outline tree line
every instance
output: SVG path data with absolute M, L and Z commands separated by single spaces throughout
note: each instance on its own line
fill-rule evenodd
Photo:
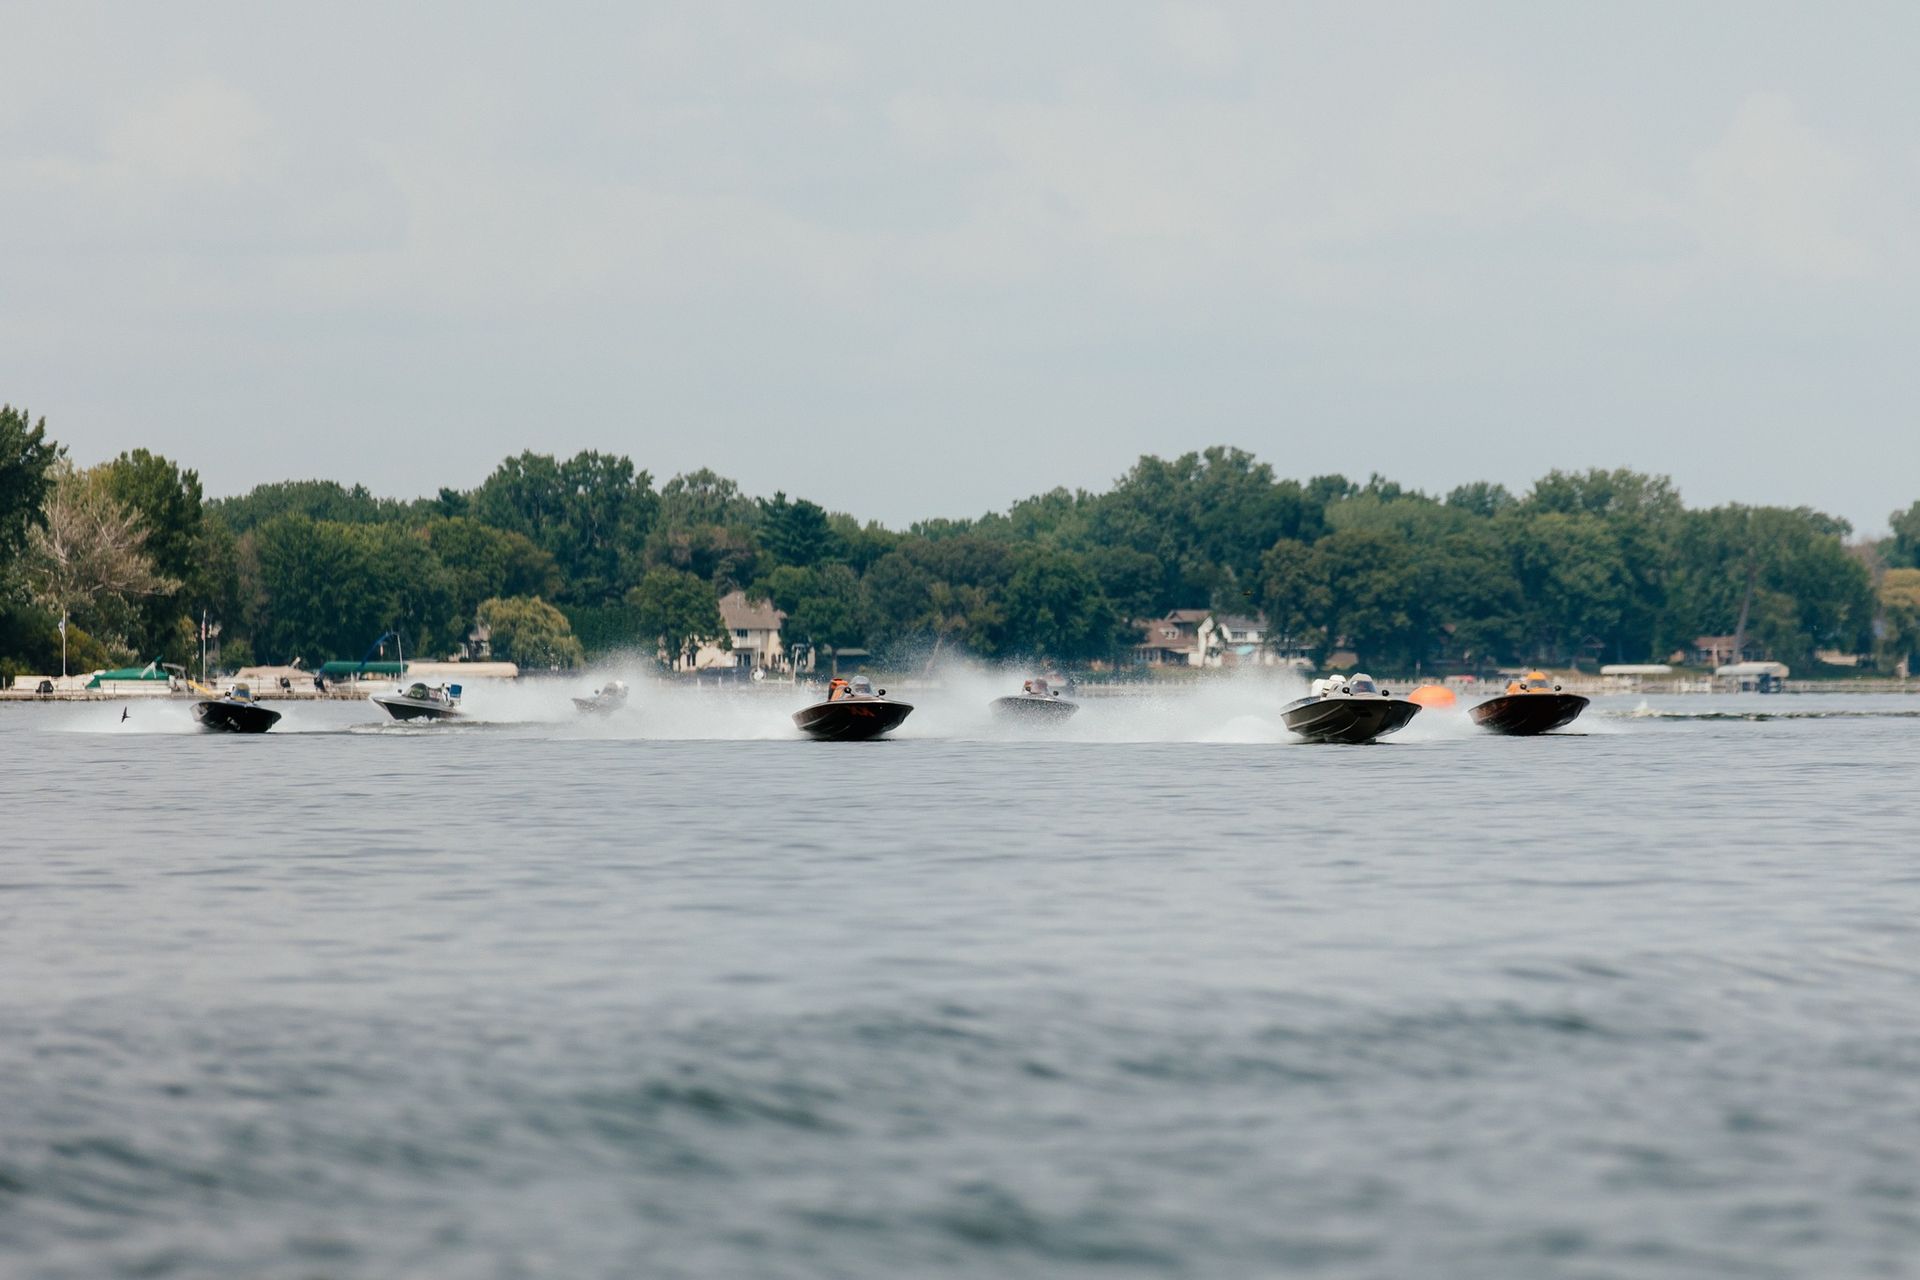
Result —
M 1876 544 L 1855 543 L 1846 521 L 1803 507 L 1686 507 L 1667 478 L 1627 471 L 1550 472 L 1521 495 L 1485 482 L 1429 495 L 1377 477 L 1286 479 L 1246 452 L 1221 446 L 1169 460 L 1146 455 L 1104 492 L 1051 490 L 972 520 L 931 519 L 895 531 L 784 493 L 757 498 L 707 469 L 656 481 L 627 457 L 588 451 L 563 459 L 529 451 L 503 461 L 478 487 L 402 501 L 324 479 L 264 484 L 241 496 L 208 498 L 195 471 L 144 449 L 78 469 L 40 421 L 9 406 L 0 411 L 0 675 L 58 670 L 63 617 L 70 670 L 157 658 L 188 664 L 208 622 L 225 666 L 361 658 L 375 638 L 395 633 L 408 654 L 452 655 L 484 624 L 495 656 L 537 668 L 572 666 L 598 653 L 635 648 L 682 661 L 703 643 L 728 643 L 716 601 L 735 589 L 785 610 L 784 640 L 824 651 L 860 648 L 890 662 L 940 649 L 1077 664 L 1126 661 L 1144 620 L 1187 607 L 1266 616 L 1271 644 L 1321 658 L 1342 649 L 1383 671 L 1486 669 L 1501 665 L 1662 661 L 1704 634 L 1740 633 L 1755 651 L 1804 668 L 1819 648 L 1869 654 L 1887 669 L 1920 648 L 1920 501 L 1891 518 L 1892 536 Z

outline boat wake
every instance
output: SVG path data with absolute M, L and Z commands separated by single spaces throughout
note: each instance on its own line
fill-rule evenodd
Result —
M 1920 718 L 1920 709 L 1868 708 L 1826 708 L 1799 710 L 1785 709 L 1777 711 L 1714 709 L 1696 711 L 1656 708 L 1643 703 L 1632 709 L 1600 711 L 1593 713 L 1607 718 L 1636 720 L 1697 721 L 1729 721 L 1762 722 L 1780 720 L 1882 719 Z

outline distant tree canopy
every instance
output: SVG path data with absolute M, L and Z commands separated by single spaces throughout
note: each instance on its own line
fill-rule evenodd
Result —
M 29 529 L 44 524 L 44 504 L 53 483 L 52 468 L 61 453 L 58 446 L 47 439 L 44 418 L 34 423 L 27 412 L 8 405 L 0 405 L 0 581 L 15 568 L 17 558 L 26 546 Z
M 652 568 L 629 593 L 627 602 L 634 610 L 635 623 L 640 636 L 657 641 L 659 653 L 671 667 L 691 660 L 703 644 L 714 643 L 729 649 L 732 642 L 725 629 L 712 583 L 698 575 L 667 567 Z
M 485 599 L 477 608 L 477 623 L 488 630 L 491 653 L 496 660 L 512 662 L 523 668 L 556 670 L 574 668 L 584 660 L 582 645 L 572 634 L 568 620 L 560 611 L 537 597 L 514 597 Z
M 973 519 L 929 519 L 897 532 L 783 492 L 756 499 L 708 469 L 674 476 L 660 486 L 628 457 L 585 450 L 566 459 L 529 451 L 503 461 L 476 488 L 399 501 L 328 480 L 285 481 L 209 501 L 194 470 L 140 449 L 85 472 L 64 470 L 43 422 L 0 408 L 0 665 L 57 660 L 59 609 L 103 652 L 186 658 L 203 616 L 221 628 L 222 648 L 268 660 L 356 658 L 391 630 L 410 654 L 455 653 L 487 618 L 496 650 L 532 666 L 566 666 L 586 653 L 633 647 L 683 663 L 700 645 L 729 643 L 717 600 L 738 589 L 785 612 L 784 643 L 905 658 L 943 651 L 1077 663 L 1125 658 L 1145 621 L 1182 607 L 1267 615 L 1272 644 L 1321 657 L 1346 649 L 1374 668 L 1662 660 L 1703 636 L 1740 633 L 1750 648 L 1798 665 L 1828 646 L 1896 663 L 1920 626 L 1906 574 L 1920 571 L 1920 502 L 1890 517 L 1891 536 L 1874 547 L 1850 546 L 1847 523 L 1811 509 L 1731 505 L 1689 510 L 1666 478 L 1624 470 L 1552 471 L 1523 493 L 1480 482 L 1432 497 L 1380 477 L 1285 479 L 1247 452 L 1222 446 L 1169 459 L 1144 456 L 1105 492 L 1053 489 Z

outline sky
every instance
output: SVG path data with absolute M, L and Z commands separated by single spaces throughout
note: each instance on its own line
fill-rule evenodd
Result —
M 1912 76 L 1920 8 L 1909 3 L 1312 4 L 1258 3 L 622 3 L 42 4 L 0 0 L 0 399 L 32 410 L 82 465 L 145 446 L 198 469 L 210 495 L 286 478 L 330 477 L 401 497 L 472 485 L 519 450 L 625 452 L 659 481 L 698 466 L 887 523 L 979 513 L 1058 485 L 1104 489 L 1140 455 L 1237 444 L 1291 475 L 1379 473 L 1431 492 L 1483 478 L 1521 489 L 1551 468 L 1630 467 L 1671 475 L 1691 505 L 1736 501 L 1817 506 L 1872 534 L 1920 494 L 1920 154 Z

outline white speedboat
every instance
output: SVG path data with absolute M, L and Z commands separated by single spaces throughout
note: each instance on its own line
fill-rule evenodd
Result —
M 1357 674 L 1350 678 L 1336 676 L 1315 682 L 1312 693 L 1287 705 L 1281 712 L 1286 728 L 1312 741 L 1354 744 L 1367 743 L 1403 728 L 1421 709 L 1419 704 L 1405 698 L 1397 698 L 1378 687 L 1370 675 Z
M 997 716 L 1029 722 L 1058 722 L 1066 720 L 1078 711 L 1079 703 L 1062 697 L 1059 691 L 1045 677 L 1037 677 L 1023 682 L 1023 691 L 1017 695 L 1010 695 L 995 699 L 991 705 Z
M 628 686 L 622 681 L 615 679 L 588 698 L 576 697 L 572 700 L 578 712 L 594 714 L 608 714 L 621 709 L 626 705 L 629 693 Z
M 462 688 L 459 684 L 429 685 L 423 682 L 414 683 L 391 694 L 373 695 L 371 700 L 384 709 L 395 719 L 402 721 L 459 719 L 462 714 L 458 708 Z

